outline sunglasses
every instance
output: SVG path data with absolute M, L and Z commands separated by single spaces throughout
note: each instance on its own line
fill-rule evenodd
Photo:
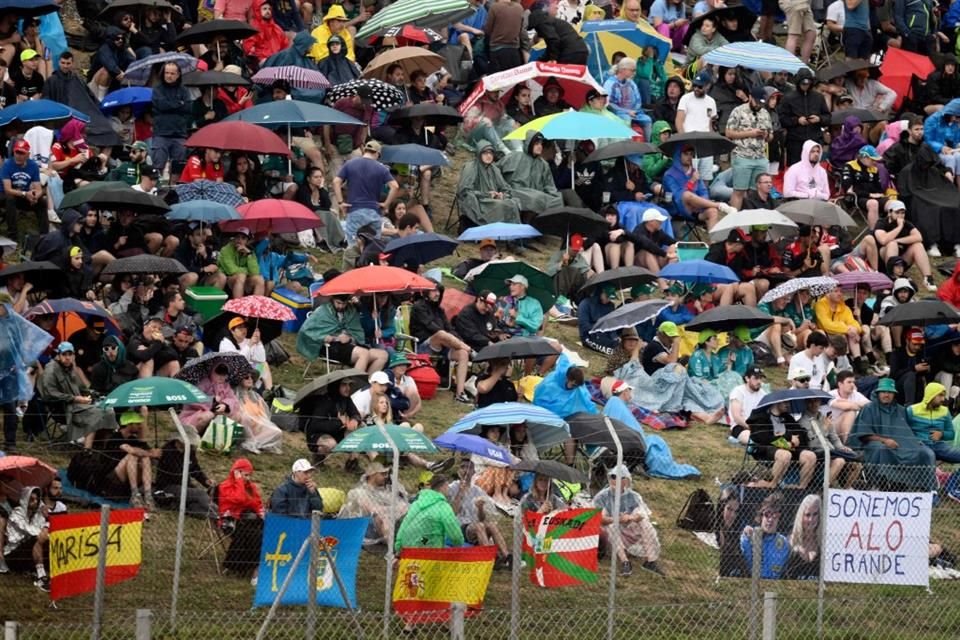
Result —
M 811 378 L 809 377 L 798 377 L 793 380 L 800 383 L 809 382 L 810 382 Z
M 102 350 L 105 352 L 108 351 L 114 351 L 118 350 L 118 346 L 116 345 L 105 345 Z

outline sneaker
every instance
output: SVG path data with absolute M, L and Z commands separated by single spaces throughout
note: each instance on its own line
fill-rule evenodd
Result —
M 656 561 L 647 561 L 642 564 L 642 568 L 657 574 L 663 577 L 667 577 L 665 573 Z
M 945 494 L 947 498 L 948 498 L 956 502 L 960 503 L 960 494 L 956 491 L 947 491 Z
M 960 258 L 960 244 L 955 244 L 953 249 L 954 257 Z
M 928 249 L 928 256 L 937 258 L 942 256 L 941 252 L 937 244 L 933 242 Z
M 933 292 L 937 291 L 937 286 L 933 280 L 932 276 L 925 277 L 925 286 L 928 291 Z
M 36 578 L 33 585 L 42 591 L 49 593 L 51 589 L 50 588 L 50 580 L 48 576 L 45 576 Z
M 10 573 L 10 570 L 5 560 L 1 555 L 0 557 L 0 575 Z
M 250 580 L 250 582 L 251 586 L 256 587 L 258 583 L 258 576 L 253 576 Z
M 132 493 L 130 500 L 130 505 L 134 508 L 144 508 L 145 504 L 143 499 L 139 491 L 137 491 Z
M 144 497 L 144 502 L 147 509 L 151 512 L 157 512 L 157 506 L 155 502 L 153 494 L 147 493 Z
M 633 568 L 631 562 L 628 560 L 621 563 L 620 567 L 619 576 L 626 577 L 632 575 Z
M 465 392 L 461 392 L 455 396 L 455 400 L 460 403 L 473 405 L 473 399 Z
M 452 468 L 455 462 L 453 457 L 442 459 L 429 464 L 427 468 L 430 471 L 434 473 L 447 471 Z
M 719 203 L 718 208 L 720 212 L 726 215 L 731 215 L 737 213 L 738 211 L 736 208 L 726 203 Z

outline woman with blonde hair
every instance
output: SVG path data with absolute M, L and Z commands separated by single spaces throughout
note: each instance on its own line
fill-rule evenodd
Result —
M 368 426 L 380 426 L 393 425 L 393 414 L 390 399 L 386 394 L 375 394 L 371 396 L 370 413 L 366 420 Z M 405 453 L 403 455 L 407 461 L 416 466 L 427 469 L 432 469 L 436 467 L 419 456 L 412 453 Z M 424 431 L 423 426 L 418 423 L 412 426 L 409 423 L 405 422 L 396 426 L 410 428 L 420 433 Z M 376 459 L 376 455 L 371 455 L 370 460 Z
M 818 578 L 820 571 L 820 552 L 821 500 L 819 495 L 811 494 L 804 497 L 797 510 L 789 540 L 790 544 L 790 554 L 784 576 L 789 579 L 808 580 L 814 580 Z

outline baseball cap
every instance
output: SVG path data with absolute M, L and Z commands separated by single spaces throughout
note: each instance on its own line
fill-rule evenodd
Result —
M 633 338 L 638 339 L 639 337 L 637 330 L 633 327 L 628 327 L 621 330 L 620 335 L 620 339 L 626 339 Z
M 292 472 L 305 472 L 314 470 L 316 468 L 306 459 L 302 458 L 295 461 L 292 466 Z
M 878 152 L 876 148 L 872 145 L 865 145 L 860 148 L 858 152 L 858 156 L 870 158 L 876 160 L 881 160 L 881 157 Z
M 659 325 L 658 332 L 662 333 L 669 337 L 679 337 L 679 332 L 678 327 L 675 322 L 669 321 L 665 321 Z
M 74 353 L 75 351 L 74 345 L 70 342 L 64 341 L 59 344 L 57 349 L 57 353 Z
M 791 368 L 788 374 L 787 379 L 790 381 L 792 381 L 804 378 L 808 380 L 812 377 L 811 371 L 805 367 L 799 366 L 795 368 Z
M 852 103 L 853 99 L 851 95 L 845 93 L 840 95 L 837 99 L 837 103 L 841 103 L 846 102 Z
M 577 251 L 582 251 L 584 246 L 584 239 L 583 235 L 578 233 L 573 233 L 570 238 L 570 249 Z
M 752 225 L 751 227 L 751 231 L 761 232 L 764 231 L 769 231 L 770 229 L 770 225 L 769 225 L 763 224 L 765 225 Z
M 713 79 L 711 73 L 703 71 L 697 74 L 693 79 L 692 84 L 695 86 L 699 86 L 703 87 L 711 83 Z
M 527 278 L 523 275 L 517 274 L 506 280 L 505 281 L 506 284 L 516 283 L 524 286 L 525 287 L 529 287 L 529 283 Z
M 735 328 L 731 333 L 731 334 L 745 344 L 750 342 L 750 334 L 749 330 L 746 326 L 740 325 Z
M 603 293 L 605 293 L 609 299 L 613 299 L 613 298 L 617 297 L 619 291 L 616 286 L 611 285 L 607 285 L 602 288 Z
M 884 208 L 886 212 L 906 210 L 905 204 L 899 200 L 893 199 L 887 201 Z
M 13 145 L 13 152 L 17 152 L 30 153 L 30 144 L 25 140 L 21 139 L 16 141 Z
M 479 249 L 483 249 L 489 247 L 496 248 L 496 241 L 490 238 L 486 238 L 481 240 L 479 244 Z
M 745 378 L 752 377 L 757 377 L 766 378 L 765 373 L 761 367 L 757 366 L 752 367 L 748 368 L 744 376 Z
M 608 475 L 610 477 L 621 479 L 625 478 L 630 479 L 631 475 L 629 470 L 627 466 L 622 464 L 616 466 L 609 470 Z
M 371 384 L 389 384 L 389 378 L 385 372 L 381 371 L 373 372 L 369 377 L 368 382 Z
M 247 227 L 241 227 L 237 229 L 236 228 L 235 234 L 238 235 L 243 235 L 247 237 L 252 237 L 252 235 L 251 230 Z
M 223 73 L 229 73 L 237 75 L 242 75 L 242 69 L 237 65 L 226 65 L 223 69 Z
M 371 141 L 367 141 L 363 148 L 364 152 L 374 152 L 380 154 L 382 150 L 382 145 L 378 142 L 374 140 L 369 140 Z
M 911 342 L 920 343 L 925 342 L 924 330 L 915 327 L 910 329 L 906 333 L 906 337 L 907 341 Z
M 20 55 L 20 59 L 22 62 L 30 60 L 39 56 L 39 53 L 33 49 L 29 48 L 23 50 Z
M 136 141 L 131 146 L 131 150 L 148 151 L 149 147 L 146 142 L 142 141 Z
M 235 317 L 229 321 L 228 325 L 228 329 L 232 330 L 238 327 L 245 325 L 245 320 L 240 317 Z
M 702 330 L 698 333 L 697 340 L 697 344 L 703 344 L 711 338 L 717 335 L 716 331 L 710 328 Z
M 751 236 L 742 229 L 736 228 L 730 231 L 726 239 L 726 242 L 733 243 L 742 243 L 751 242 L 752 240 Z
M 657 209 L 653 208 L 649 208 L 644 211 L 642 215 L 641 222 L 654 221 L 664 222 L 669 218 Z
M 481 298 L 488 304 L 495 304 L 497 300 L 497 295 L 490 291 L 486 291 L 486 293 L 482 293 Z
M 158 171 L 155 167 L 149 166 L 141 169 L 140 173 L 141 177 L 146 177 L 154 180 L 158 179 L 159 175 Z
M 392 472 L 380 462 L 373 462 L 364 469 L 363 477 L 366 478 L 372 475 L 381 474 L 389 474 Z M 432 472 L 430 478 L 426 480 L 427 484 L 432 478 Z
M 589 102 L 595 98 L 602 97 L 607 97 L 607 94 L 600 90 L 594 89 L 590 89 L 586 95 L 586 101 Z
M 766 103 L 767 98 L 767 94 L 764 87 L 760 86 L 754 86 L 750 92 L 750 96 L 755 100 L 762 105 Z
M 621 393 L 626 391 L 633 390 L 633 387 L 624 381 L 622 380 L 616 380 L 612 386 L 611 391 L 613 395 L 617 395 Z
M 126 411 L 120 415 L 118 422 L 122 426 L 126 426 L 132 424 L 142 424 L 144 420 L 141 414 L 135 411 Z

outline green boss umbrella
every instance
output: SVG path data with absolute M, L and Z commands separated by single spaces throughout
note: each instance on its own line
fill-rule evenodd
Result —
M 390 443 L 384 436 L 383 431 L 391 438 L 400 453 L 437 453 L 438 450 L 428 437 L 410 428 L 391 425 L 387 425 L 383 428 L 376 426 L 364 427 L 356 430 L 346 436 L 333 450 L 335 452 L 350 453 L 369 452 L 390 454 L 392 450 Z
M 499 296 L 509 295 L 509 287 L 505 281 L 516 275 L 521 275 L 527 278 L 529 285 L 527 294 L 540 302 L 545 314 L 554 304 L 556 298 L 554 281 L 550 276 L 524 262 L 516 261 L 492 261 L 473 279 L 473 289 L 478 292 L 487 288 Z
M 101 400 L 104 407 L 129 407 L 177 405 L 208 402 L 210 398 L 192 384 L 180 380 L 163 377 L 149 377 L 132 381 L 122 384 Z

